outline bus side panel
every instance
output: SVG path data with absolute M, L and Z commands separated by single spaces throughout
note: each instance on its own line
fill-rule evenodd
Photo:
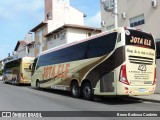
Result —
M 40 82 L 40 86 L 43 88 L 50 88 L 57 89 L 70 90 L 70 85 L 72 80 L 77 80 L 79 84 L 80 84 L 82 80 L 86 74 L 91 68 L 104 59 L 104 57 L 102 58 L 99 57 L 97 58 L 88 59 L 76 61 L 65 63 L 58 64 L 46 66 L 40 67 L 36 70 L 35 71 L 33 76 L 32 77 L 32 84 L 31 82 L 32 87 L 35 87 L 36 85 L 36 80 L 39 80 Z
M 94 89 L 95 89 L 94 94 L 99 95 L 115 95 L 116 93 L 116 92 L 117 74 L 116 72 L 118 67 L 125 61 L 124 53 L 125 49 L 125 46 L 124 46 L 117 48 L 112 54 L 112 55 L 105 59 L 107 60 L 104 61 L 93 69 L 87 76 L 86 78 L 90 80 L 91 80 L 92 85 Z M 96 75 L 95 73 L 97 73 L 97 77 Z

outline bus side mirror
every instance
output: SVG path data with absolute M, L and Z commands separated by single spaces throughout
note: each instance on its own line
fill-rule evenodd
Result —
M 32 68 L 32 63 L 29 67 L 29 70 L 33 69 Z

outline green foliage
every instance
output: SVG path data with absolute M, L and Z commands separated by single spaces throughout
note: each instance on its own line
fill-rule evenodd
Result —
M 3 75 L 3 71 L 1 69 L 0 71 L 0 75 Z

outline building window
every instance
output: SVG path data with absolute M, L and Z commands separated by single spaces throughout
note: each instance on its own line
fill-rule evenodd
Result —
M 110 25 L 106 27 L 108 31 L 109 30 L 110 30 L 114 28 L 115 27 L 114 24 L 112 25 Z
M 135 27 L 140 25 L 145 24 L 144 15 L 144 14 L 137 16 L 130 19 L 130 27 Z
M 52 20 L 52 12 L 49 12 L 47 15 L 47 20 Z
M 88 37 L 92 36 L 91 35 L 90 31 L 89 33 L 88 31 Z
M 48 41 L 51 41 L 52 39 L 52 37 L 50 37 L 49 36 Z
M 160 38 L 158 38 L 154 40 L 157 42 L 160 42 Z
M 60 40 L 66 39 L 65 38 L 65 32 L 61 32 L 60 35 Z
M 53 43 L 53 36 L 52 36 L 48 38 L 48 43 L 51 44 Z
M 59 38 L 59 33 L 57 33 L 57 38 Z
M 54 39 L 56 39 L 56 35 L 54 35 Z

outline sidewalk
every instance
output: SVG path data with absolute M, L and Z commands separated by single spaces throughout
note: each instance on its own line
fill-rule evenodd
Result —
M 131 97 L 131 98 L 139 100 L 148 101 L 153 102 L 160 103 L 160 94 L 152 94 L 154 95 L 144 96 L 135 96 Z

